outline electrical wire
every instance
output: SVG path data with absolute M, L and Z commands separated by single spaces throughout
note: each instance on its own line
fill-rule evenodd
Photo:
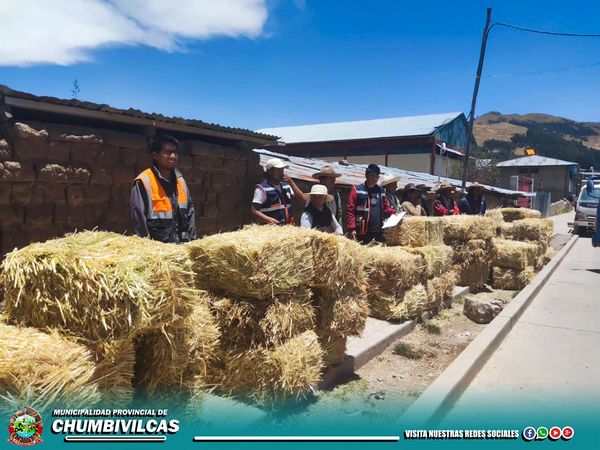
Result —
M 512 74 L 505 74 L 491 75 L 483 76 L 483 78 L 493 79 L 515 77 L 533 75 L 549 73 L 567 71 L 575 69 L 587 68 L 589 67 L 600 66 L 600 62 L 594 63 L 581 65 L 569 66 L 559 68 L 539 70 L 540 71 L 531 71 L 520 73 Z
M 495 22 L 490 28 L 494 26 L 502 26 L 522 31 L 540 34 L 550 35 L 557 36 L 580 37 L 600 37 L 600 34 L 575 33 L 570 33 L 556 32 L 541 30 L 527 28 L 505 23 L 499 22 Z

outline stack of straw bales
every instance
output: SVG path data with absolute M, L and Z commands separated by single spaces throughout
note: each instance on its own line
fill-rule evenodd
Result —
M 91 407 L 100 400 L 97 380 L 95 380 L 95 365 L 90 350 L 71 339 L 60 335 L 56 330 L 48 334 L 32 328 L 10 326 L 5 324 L 0 324 L 0 413 L 7 418 L 26 404 L 43 412 L 57 403 L 66 408 L 78 408 Z M 37 314 L 34 310 L 30 314 Z
M 507 223 L 502 226 L 502 236 L 508 239 L 531 243 L 537 247 L 536 263 L 535 266 L 539 270 L 551 257 L 552 250 L 549 250 L 550 240 L 553 234 L 554 228 L 552 219 L 527 218 L 529 219 L 522 219 Z
M 346 337 L 362 333 L 368 312 L 364 291 L 364 275 L 363 262 L 357 257 L 358 245 L 334 235 L 292 227 L 251 226 L 239 231 L 215 235 L 187 244 L 199 286 L 210 291 L 213 296 L 211 308 L 217 320 L 221 335 L 216 362 L 209 367 L 209 380 L 218 390 L 231 394 L 250 397 L 263 404 L 301 398 L 318 382 L 323 365 L 339 363 L 344 354 Z
M 427 309 L 428 299 L 424 283 L 426 279 L 426 266 L 422 255 L 409 252 L 398 247 L 370 246 L 364 249 L 364 255 L 368 277 L 368 297 L 371 316 L 378 318 L 395 321 L 413 319 Z
M 407 217 L 399 224 L 393 227 L 388 228 L 384 230 L 385 241 L 387 245 L 394 246 L 421 247 L 443 244 L 443 229 L 439 222 L 436 218 L 428 217 Z
M 491 240 L 496 234 L 497 222 L 493 217 L 481 216 L 461 215 L 459 216 L 447 216 L 440 218 L 443 225 L 444 243 L 454 250 L 453 264 L 458 272 L 458 284 L 465 286 L 477 286 L 486 284 L 489 277 L 491 262 Z
M 497 289 L 518 290 L 524 288 L 533 278 L 535 273 L 534 264 L 535 266 L 538 251 L 537 246 L 531 243 L 517 241 L 505 239 L 495 238 L 492 244 L 493 265 L 492 276 L 492 286 Z
M 195 314 L 204 294 L 195 288 L 191 263 L 184 248 L 135 237 L 128 237 L 106 232 L 83 232 L 38 244 L 34 244 L 8 254 L 3 264 L 3 282 L 5 290 L 5 314 L 7 321 L 13 324 L 57 331 L 76 340 L 90 350 L 95 366 L 94 376 L 105 405 L 125 405 L 132 399 L 136 343 L 153 337 L 152 353 L 143 345 L 139 351 L 136 377 L 143 381 L 149 391 L 160 388 L 180 389 L 192 384 L 180 376 L 181 362 L 189 352 L 189 339 L 199 339 L 193 345 L 193 349 L 200 349 L 194 358 L 209 359 L 215 345 L 214 332 L 191 334 L 204 329 L 215 330 L 211 314 L 201 314 L 191 331 L 188 325 L 189 318 Z M 179 339 L 187 339 L 186 345 L 178 345 Z M 197 374 L 189 373 L 190 377 L 197 382 Z

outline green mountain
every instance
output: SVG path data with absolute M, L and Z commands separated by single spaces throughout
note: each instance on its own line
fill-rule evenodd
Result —
M 509 159 L 514 157 L 523 156 L 525 148 L 533 148 L 540 155 L 579 163 L 581 167 L 586 168 L 591 166 L 600 167 L 600 122 L 579 122 L 564 118 L 545 114 L 502 114 L 498 112 L 489 112 L 476 119 L 474 127 L 474 135 L 480 147 L 480 155 L 494 155 L 495 160 Z

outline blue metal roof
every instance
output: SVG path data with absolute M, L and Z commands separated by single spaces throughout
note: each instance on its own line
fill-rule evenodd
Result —
M 260 163 L 264 167 L 268 159 L 276 157 L 288 162 L 289 168 L 285 171 L 291 177 L 297 180 L 307 181 L 313 183 L 317 181 L 311 176 L 326 165 L 330 165 L 342 176 L 337 179 L 336 183 L 348 186 L 357 185 L 363 182 L 367 165 L 324 161 L 319 159 L 290 156 L 262 149 L 253 150 L 260 155 Z M 402 187 L 408 183 L 423 184 L 433 189 L 443 181 L 447 181 L 456 187 L 461 188 L 461 180 L 452 179 L 423 173 L 404 170 L 380 165 L 381 174 L 391 174 L 400 178 L 397 186 Z M 535 194 L 494 187 L 496 186 L 482 185 L 487 191 L 503 195 L 516 196 L 531 196 Z M 468 181 L 467 186 L 471 185 Z
M 530 156 L 527 156 L 505 161 L 498 163 L 496 167 L 526 167 L 533 166 L 537 167 L 542 166 L 574 166 L 578 165 L 578 163 L 551 158 L 538 155 L 534 155 Z
M 437 129 L 449 123 L 464 113 L 461 112 L 451 112 L 438 114 L 400 117 L 392 118 L 306 125 L 285 127 L 265 128 L 256 132 L 278 136 L 286 143 L 316 142 L 331 141 L 344 141 L 348 140 L 418 136 L 425 136 L 433 134 Z

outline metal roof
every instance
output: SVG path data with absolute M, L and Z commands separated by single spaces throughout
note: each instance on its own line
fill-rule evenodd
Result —
M 311 177 L 325 165 L 330 165 L 342 176 L 337 179 L 336 183 L 349 187 L 363 182 L 365 178 L 365 172 L 367 165 L 359 164 L 332 162 L 311 158 L 306 158 L 286 155 L 262 149 L 253 150 L 260 155 L 260 163 L 264 168 L 268 159 L 276 157 L 288 162 L 289 167 L 286 171 L 292 178 L 313 183 L 318 181 Z M 400 178 L 397 186 L 401 187 L 409 183 L 422 184 L 434 189 L 442 181 L 447 181 L 460 189 L 462 181 L 423 173 L 404 170 L 380 165 L 381 174 L 392 174 Z M 486 191 L 509 196 L 531 196 L 535 194 L 494 187 L 496 186 L 482 185 Z M 467 186 L 472 185 L 468 181 Z
M 156 125 L 156 127 L 171 129 L 200 134 L 202 133 L 219 134 L 223 137 L 239 140 L 243 139 L 267 145 L 271 142 L 275 144 L 277 140 L 276 136 L 272 136 L 246 129 L 230 127 L 204 122 L 200 120 L 166 116 L 156 113 L 147 113 L 133 108 L 125 109 L 114 108 L 108 105 L 73 99 L 63 99 L 45 96 L 38 96 L 28 93 L 14 90 L 4 85 L 0 85 L 0 102 L 18 108 L 37 110 L 67 115 L 86 114 L 92 118 L 110 121 L 146 125 Z
M 424 136 L 433 134 L 438 128 L 450 122 L 464 113 L 458 112 L 402 117 L 380 119 L 307 125 L 284 127 L 266 128 L 258 130 L 258 132 L 278 136 L 286 143 L 316 142 L 329 141 L 342 141 L 349 140 L 417 136 Z
M 578 165 L 578 163 L 551 158 L 538 155 L 532 155 L 501 162 L 497 164 L 497 167 L 518 167 L 537 166 L 535 167 L 544 166 L 567 166 Z

